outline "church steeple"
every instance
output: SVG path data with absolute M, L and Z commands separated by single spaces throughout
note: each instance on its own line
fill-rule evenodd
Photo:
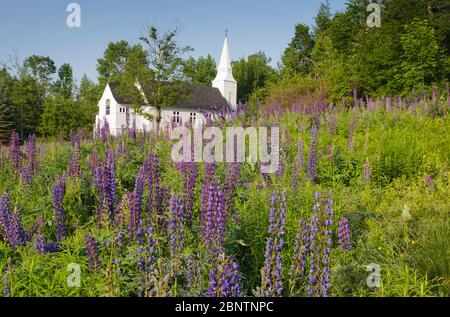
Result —
M 217 70 L 217 75 L 213 82 L 213 87 L 218 88 L 221 92 L 224 97 L 233 108 L 235 108 L 237 104 L 237 82 L 234 78 L 232 72 L 231 60 L 229 51 L 228 38 L 228 31 L 226 31 L 224 43 L 220 60 L 219 66 Z

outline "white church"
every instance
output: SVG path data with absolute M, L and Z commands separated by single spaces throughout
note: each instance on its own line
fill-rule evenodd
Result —
M 206 121 L 205 114 L 212 117 L 214 109 L 222 109 L 224 106 L 234 111 L 237 106 L 237 82 L 233 77 L 227 36 L 226 35 L 223 47 L 219 66 L 217 70 L 217 75 L 212 83 L 212 87 L 194 86 L 189 86 L 189 94 L 174 107 L 161 109 L 162 121 L 161 119 L 160 129 L 167 129 L 175 125 L 184 124 L 189 124 L 193 126 L 203 125 Z M 96 127 L 102 127 L 106 119 L 108 123 L 110 132 L 114 136 L 120 135 L 127 128 L 133 128 L 138 131 L 151 131 L 156 123 L 150 121 L 142 115 L 135 113 L 132 108 L 131 102 L 128 101 L 117 92 L 118 85 L 113 83 L 108 83 L 98 104 L 99 111 L 96 116 Z M 147 106 L 145 112 L 154 116 L 157 112 L 153 107 Z

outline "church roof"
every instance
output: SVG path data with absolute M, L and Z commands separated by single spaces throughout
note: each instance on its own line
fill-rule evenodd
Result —
M 210 111 L 216 109 L 220 109 L 223 107 L 229 107 L 227 100 L 223 97 L 219 89 L 212 87 L 190 85 L 186 85 L 186 87 L 190 93 L 180 101 L 179 101 L 175 107 L 179 108 L 194 109 L 196 110 L 199 109 Z M 116 83 L 109 83 L 112 93 L 116 101 L 120 104 L 131 104 L 132 102 L 118 93 L 118 89 L 119 85 Z

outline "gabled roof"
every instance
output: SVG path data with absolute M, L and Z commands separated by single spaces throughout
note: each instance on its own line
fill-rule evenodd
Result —
M 218 88 L 190 85 L 186 85 L 186 87 L 190 93 L 187 96 L 177 103 L 176 107 L 179 108 L 193 109 L 195 110 L 200 109 L 210 111 L 216 109 L 220 109 L 224 107 L 229 107 L 227 100 L 223 96 Z M 112 93 L 116 101 L 120 104 L 130 104 L 133 103 L 122 96 L 118 93 L 118 89 L 119 85 L 115 83 L 109 83 Z

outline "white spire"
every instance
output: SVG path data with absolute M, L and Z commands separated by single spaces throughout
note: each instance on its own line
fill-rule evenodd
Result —
M 225 34 L 225 39 L 222 51 L 222 53 L 218 69 L 217 70 L 217 75 L 212 84 L 212 86 L 219 89 L 222 95 L 228 102 L 231 107 L 236 108 L 237 102 L 237 82 L 234 78 L 232 72 L 231 60 L 229 52 L 228 39 L 228 30 Z
M 231 60 L 229 50 L 228 40 L 227 33 L 225 38 L 218 70 L 217 75 L 214 81 L 222 80 L 235 81 L 235 80 L 232 74 Z

